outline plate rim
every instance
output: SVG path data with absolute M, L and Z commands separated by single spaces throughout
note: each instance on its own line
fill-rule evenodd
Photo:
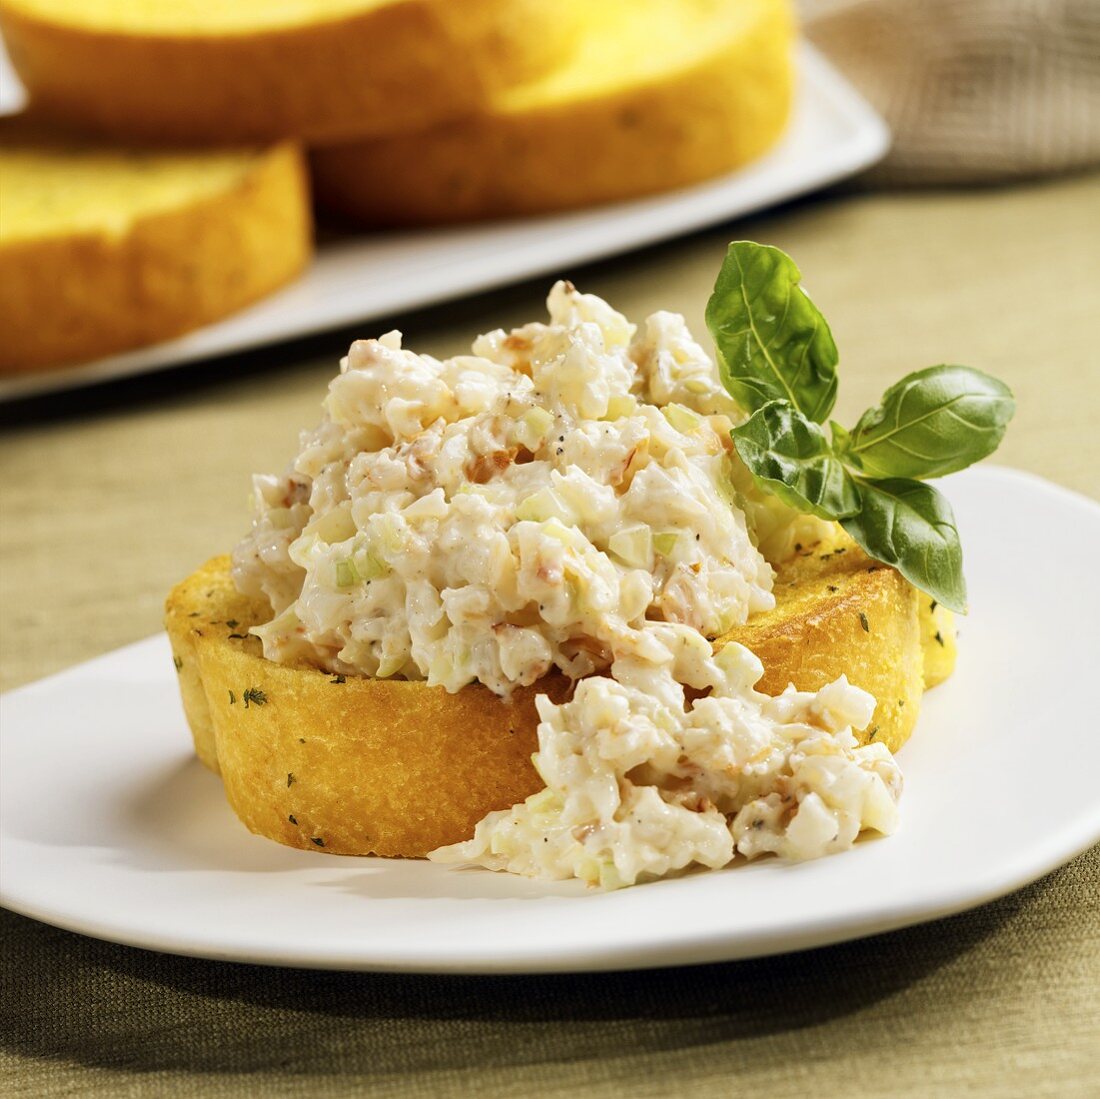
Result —
M 11 897 L 0 888 L 0 907 L 55 928 L 123 946 L 176 956 L 247 965 L 324 971 L 396 973 L 467 976 L 496 975 L 534 975 L 615 972 L 713 964 L 798 953 L 889 933 L 970 911 L 1023 888 L 1055 871 L 1100 842 L 1100 811 L 1070 844 L 1049 844 L 1053 849 L 1020 873 L 991 874 L 975 892 L 944 893 L 932 903 L 925 901 L 887 908 L 855 922 L 838 917 L 802 927 L 792 936 L 790 929 L 755 938 L 747 949 L 728 950 L 730 939 L 716 934 L 670 944 L 655 936 L 620 949 L 589 946 L 543 949 L 536 955 L 514 947 L 489 953 L 472 952 L 463 957 L 390 952 L 384 957 L 368 957 L 336 951 L 305 955 L 231 944 L 218 948 L 209 943 L 137 929 L 131 932 L 93 920 L 78 920 Z M 737 867 L 715 872 L 737 874 Z
M 589 972 L 699 964 L 793 952 L 874 935 L 946 917 L 976 907 L 1028 885 L 1100 842 L 1100 800 L 1016 857 L 969 876 L 966 886 L 946 884 L 896 903 L 879 903 L 858 914 L 841 913 L 784 924 L 777 931 L 756 933 L 746 941 L 713 931 L 669 941 L 663 928 L 619 947 L 573 941 L 539 945 L 537 950 L 517 942 L 493 948 L 465 946 L 461 955 L 432 946 L 413 955 L 401 947 L 376 952 L 346 949 L 346 943 L 322 950 L 273 948 L 266 944 L 243 946 L 229 938 L 219 947 L 208 938 L 196 939 L 117 921 L 112 925 L 39 904 L 0 877 L 0 906 L 56 927 L 124 945 L 185 956 L 243 963 L 323 970 L 467 974 L 519 974 Z M 1014 481 L 1052 495 L 1063 503 L 1100 519 L 1100 502 L 1026 471 L 985 464 L 968 471 L 967 478 L 997 482 Z M 8 704 L 16 697 L 42 693 L 57 677 L 92 671 L 97 663 L 123 657 L 130 651 L 168 645 L 162 632 L 0 695 L 0 702 Z M 0 857 L 10 833 L 0 827 Z M 723 872 L 737 874 L 738 867 Z

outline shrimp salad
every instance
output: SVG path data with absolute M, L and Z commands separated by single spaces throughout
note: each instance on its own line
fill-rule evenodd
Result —
M 776 698 L 752 690 L 764 668 L 744 646 L 729 643 L 713 656 L 710 643 L 696 631 L 681 626 L 653 624 L 653 655 L 624 655 L 613 663 L 610 676 L 593 676 L 578 683 L 572 700 L 558 706 L 539 696 L 539 751 L 533 760 L 547 788 L 510 810 L 491 813 L 479 823 L 472 840 L 435 851 L 434 860 L 476 864 L 536 877 L 576 877 L 604 887 L 617 887 L 698 864 L 715 869 L 729 863 L 736 852 L 750 858 L 769 852 L 800 861 L 847 848 L 865 827 L 889 834 L 895 827 L 902 775 L 886 746 L 874 743 L 859 748 L 852 731 L 870 721 L 875 699 L 842 678 L 813 694 L 788 690 Z M 688 704 L 684 687 L 707 693 Z
M 550 878 L 575 876 L 610 888 L 698 864 L 713 867 L 768 851 L 807 859 L 849 846 L 862 828 L 893 829 L 901 775 L 885 747 L 858 748 L 852 730 L 868 722 L 875 701 L 842 679 L 811 695 L 792 691 L 773 699 L 752 689 L 762 670 L 752 653 L 732 644 L 713 654 L 710 640 L 774 605 L 769 557 L 822 536 L 821 523 L 756 490 L 731 445 L 730 428 L 745 416 L 725 392 L 713 363 L 676 314 L 656 312 L 638 329 L 602 300 L 558 282 L 549 294 L 549 321 L 479 336 L 469 354 L 441 361 L 405 350 L 399 332 L 353 344 L 329 390 L 320 427 L 302 435 L 299 453 L 285 474 L 255 477 L 253 528 L 233 552 L 233 579 L 243 593 L 268 599 L 275 616 L 256 629 L 267 658 L 347 674 L 416 679 L 454 691 L 478 681 L 503 697 L 556 669 L 578 682 L 572 699 L 558 706 L 540 695 L 537 766 L 547 789 L 512 810 L 488 815 L 470 841 L 437 851 L 433 857 Z

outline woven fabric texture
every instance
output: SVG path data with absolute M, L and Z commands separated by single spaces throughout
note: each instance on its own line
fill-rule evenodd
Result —
M 862 179 L 865 184 L 978 183 L 1066 171 L 1100 163 L 1100 4 L 1093 0 L 803 0 L 802 9 L 807 33 L 883 114 L 894 133 L 894 146 L 885 161 Z

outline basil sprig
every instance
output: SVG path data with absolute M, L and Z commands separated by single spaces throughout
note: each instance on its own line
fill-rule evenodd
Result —
M 966 612 L 966 593 L 959 536 L 950 504 L 923 480 L 960 470 L 994 452 L 1015 410 L 1012 392 L 1002 382 L 970 367 L 939 365 L 910 374 L 884 392 L 881 404 L 865 412 L 851 430 L 830 422 L 831 441 L 820 426 L 836 402 L 838 356 L 827 323 L 800 286 L 799 268 L 779 249 L 750 242 L 731 243 L 707 310 L 707 323 L 715 341 L 722 380 L 729 394 L 752 415 L 731 433 L 736 450 L 758 484 L 797 510 L 838 522 L 870 556 L 898 569 L 909 581 L 950 609 Z

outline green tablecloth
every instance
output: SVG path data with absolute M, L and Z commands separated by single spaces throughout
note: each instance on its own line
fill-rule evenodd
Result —
M 1095 1095 L 1100 1049 L 1100 848 L 1037 884 L 968 914 L 873 939 L 781 958 L 698 968 L 598 976 L 470 979 L 310 973 L 180 959 L 99 943 L 1 912 L 0 1091 L 22 1095 L 591 1095 L 727 1094 L 753 1084 L 771 1099 L 797 1095 Z M 840 418 L 857 413 L 902 371 L 945 360 L 983 366 L 1013 384 L 1020 410 L 998 459 L 1100 497 L 1100 360 L 1096 338 L 1100 258 L 1095 247 L 1096 177 L 999 191 L 877 196 L 831 195 L 587 270 L 563 272 L 636 318 L 655 308 L 679 309 L 696 327 L 726 239 L 739 235 L 775 243 L 794 254 L 836 334 L 843 355 Z M 174 581 L 241 534 L 250 472 L 283 467 L 300 427 L 310 424 L 348 332 L 299 344 L 0 412 L 0 684 L 10 688 L 158 630 L 163 594 Z M 535 318 L 546 279 L 399 320 L 411 347 L 451 354 L 479 330 Z

